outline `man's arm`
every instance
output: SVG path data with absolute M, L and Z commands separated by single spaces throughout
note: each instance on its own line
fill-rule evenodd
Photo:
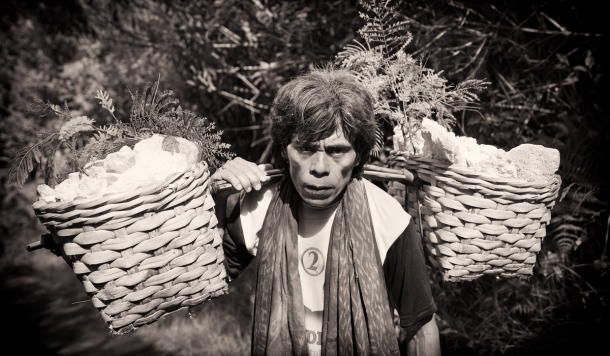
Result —
M 211 176 L 211 181 L 213 182 L 223 180 L 231 184 L 236 190 L 241 191 L 242 189 L 248 192 L 261 189 L 263 182 L 267 182 L 269 179 L 264 169 L 270 167 L 270 165 L 256 165 L 255 163 L 247 161 L 237 156 L 235 159 L 228 161 Z
M 440 355 L 440 347 L 438 331 L 434 318 L 436 310 L 431 290 L 429 276 L 426 269 L 422 243 L 416 232 L 414 223 L 412 219 L 404 232 L 389 249 L 384 264 L 384 269 L 389 296 L 392 306 L 397 310 L 399 317 L 399 323 L 404 333 L 404 340 L 400 340 L 402 352 L 406 351 L 410 355 Z
M 407 352 L 409 356 L 441 356 L 440 347 L 440 341 L 438 327 L 433 316 L 427 323 L 422 326 L 409 343 L 408 346 Z
M 251 261 L 253 256 L 248 251 L 245 242 L 240 219 L 240 199 L 242 195 L 253 190 L 258 190 L 262 188 L 262 183 L 268 181 L 269 179 L 264 170 L 265 166 L 258 166 L 251 162 L 246 161 L 238 157 L 238 158 L 228 162 L 214 173 L 211 178 L 211 182 L 221 181 L 225 181 L 231 184 L 239 193 L 233 193 L 228 190 L 216 192 L 213 196 L 216 206 L 216 214 L 218 221 L 218 231 L 223 239 L 223 246 L 225 257 L 224 263 L 229 277 L 235 279 L 246 267 Z

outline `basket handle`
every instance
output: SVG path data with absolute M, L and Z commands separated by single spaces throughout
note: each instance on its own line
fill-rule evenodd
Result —
M 406 169 L 392 169 L 368 164 L 364 166 L 363 177 L 371 180 L 390 181 L 403 181 L 407 183 L 413 183 L 416 179 L 416 174 Z M 223 180 L 215 182 L 215 186 L 212 189 L 212 195 L 220 192 L 233 194 L 237 192 L 230 183 Z M 265 171 L 270 179 L 262 184 L 265 185 L 279 181 L 283 176 L 281 169 L 270 169 Z
M 366 179 L 367 178 L 375 180 L 390 181 L 404 181 L 408 183 L 413 183 L 416 178 L 416 174 L 404 168 L 400 169 L 395 169 L 383 167 L 368 164 L 364 166 L 365 169 L 363 175 Z
M 36 241 L 26 245 L 26 250 L 29 252 L 44 248 L 48 249 L 59 257 L 61 253 L 58 246 L 53 239 L 51 234 L 45 234 L 41 236 L 40 241 Z
M 28 252 L 32 252 L 32 251 L 44 248 L 44 247 L 41 241 L 36 241 L 26 245 L 26 248 Z

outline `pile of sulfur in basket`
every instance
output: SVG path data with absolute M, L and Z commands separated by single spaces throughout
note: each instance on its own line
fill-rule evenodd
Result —
M 474 138 L 457 136 L 432 120 L 424 119 L 420 129 L 409 135 L 408 129 L 396 127 L 408 132 L 404 135 L 398 134 L 394 135 L 394 149 L 427 158 L 435 159 L 471 169 L 475 171 L 494 175 L 505 178 L 524 180 L 529 182 L 550 180 L 558 169 L 560 162 L 559 151 L 555 149 L 533 144 L 523 144 L 516 147 L 507 152 L 494 146 L 478 144 Z M 414 139 L 408 140 L 410 136 Z
M 133 150 L 127 146 L 122 147 L 118 152 L 112 153 L 102 160 L 95 161 L 87 165 L 83 171 L 71 173 L 67 178 L 53 189 L 45 184 L 38 186 L 37 191 L 39 198 L 47 203 L 58 202 L 68 202 L 79 199 L 99 198 L 104 195 L 134 190 L 139 187 L 162 182 L 168 177 L 177 173 L 182 173 L 191 168 L 198 162 L 199 152 L 197 145 L 183 138 L 176 138 L 178 147 L 172 152 L 163 149 L 164 136 L 157 134 L 136 144 Z

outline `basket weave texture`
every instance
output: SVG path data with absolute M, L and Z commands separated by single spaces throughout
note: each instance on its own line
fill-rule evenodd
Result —
M 390 182 L 389 193 L 397 199 L 414 219 L 418 233 L 423 240 L 430 263 L 443 271 L 445 280 L 456 281 L 473 280 L 485 275 L 494 275 L 499 277 L 528 279 L 533 273 L 533 268 L 543 239 L 546 235 L 546 227 L 551 218 L 551 209 L 554 205 L 561 182 L 559 175 L 550 181 L 530 182 L 494 176 L 430 159 L 393 152 L 390 160 L 395 168 L 403 167 L 415 171 L 424 183 L 421 187 L 407 187 L 399 182 Z
M 113 334 L 124 334 L 140 326 L 151 323 L 168 313 L 200 304 L 207 300 L 227 293 L 226 272 L 223 264 L 224 256 L 220 237 L 216 229 L 217 221 L 214 212 L 214 202 L 209 193 L 209 172 L 207 164 L 202 163 L 194 170 L 172 176 L 162 183 L 128 192 L 108 195 L 93 200 L 46 204 L 37 202 L 33 207 L 39 219 L 51 233 L 63 256 L 71 265 L 75 274 L 82 282 L 94 305 L 108 324 Z

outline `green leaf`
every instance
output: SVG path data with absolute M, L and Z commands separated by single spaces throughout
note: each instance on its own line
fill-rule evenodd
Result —
M 180 151 L 180 146 L 175 136 L 166 136 L 163 140 L 162 145 L 162 149 L 171 153 L 179 153 Z
M 19 187 L 22 188 L 25 181 L 28 177 L 29 173 L 33 170 L 33 160 L 40 164 L 41 158 L 41 151 L 43 151 L 49 147 L 57 144 L 59 135 L 59 132 L 53 132 L 51 133 L 46 133 L 40 134 L 36 143 L 32 146 L 24 148 L 18 151 L 13 159 L 10 163 L 9 176 L 7 182 L 16 181 Z

